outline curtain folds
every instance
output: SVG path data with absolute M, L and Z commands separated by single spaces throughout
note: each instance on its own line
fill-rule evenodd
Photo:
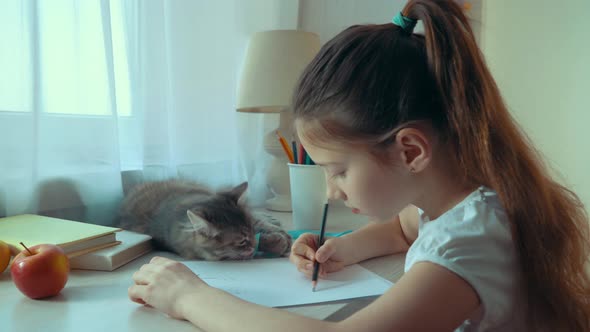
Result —
M 215 188 L 234 185 L 247 180 L 250 185 L 249 198 L 254 205 L 262 203 L 268 194 L 263 176 L 270 157 L 262 150 L 262 136 L 277 124 L 277 116 L 241 114 L 235 113 L 235 96 L 248 39 L 254 31 L 274 29 L 296 29 L 298 1 L 204 1 L 74 0 L 30 1 L 10 0 L 0 3 L 0 105 L 0 216 L 35 213 L 101 224 L 112 224 L 125 190 L 135 183 L 175 177 L 197 180 Z

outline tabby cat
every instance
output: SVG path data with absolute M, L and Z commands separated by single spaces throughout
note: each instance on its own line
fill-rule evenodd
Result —
M 256 251 L 279 255 L 285 255 L 290 251 L 291 237 L 277 224 L 254 217 L 245 203 L 245 192 L 247 188 L 247 181 L 232 189 L 215 192 L 198 183 L 184 180 L 167 180 L 156 182 L 149 182 L 138 185 L 130 191 L 121 205 L 118 226 L 124 229 L 151 235 L 156 246 L 162 249 L 171 251 L 187 259 L 222 260 L 241 260 L 254 258 Z M 259 234 L 259 240 L 257 244 L 256 234 Z

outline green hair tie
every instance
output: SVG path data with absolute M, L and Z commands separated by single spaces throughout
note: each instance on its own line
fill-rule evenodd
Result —
M 402 28 L 406 33 L 411 34 L 412 34 L 415 27 L 417 23 L 416 19 L 409 18 L 403 15 L 402 12 L 398 12 L 392 19 L 392 23 Z

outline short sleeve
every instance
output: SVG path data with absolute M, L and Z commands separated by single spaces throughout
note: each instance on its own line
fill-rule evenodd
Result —
M 502 209 L 496 209 L 493 205 L 480 200 L 472 200 L 434 220 L 421 222 L 418 237 L 407 253 L 405 266 L 406 272 L 417 262 L 430 262 L 441 266 L 460 276 L 472 286 L 479 296 L 482 306 L 481 326 L 479 330 L 487 330 L 484 325 L 493 326 L 508 320 L 513 312 L 518 281 L 517 260 L 509 226 L 506 215 Z

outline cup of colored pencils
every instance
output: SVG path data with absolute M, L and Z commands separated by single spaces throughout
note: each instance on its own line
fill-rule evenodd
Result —
M 290 145 L 287 141 L 280 133 L 278 130 L 275 132 L 284 152 L 288 159 L 291 164 L 306 165 L 315 165 L 314 161 L 310 157 L 305 150 L 302 144 L 297 142 L 296 140 L 292 140 Z

